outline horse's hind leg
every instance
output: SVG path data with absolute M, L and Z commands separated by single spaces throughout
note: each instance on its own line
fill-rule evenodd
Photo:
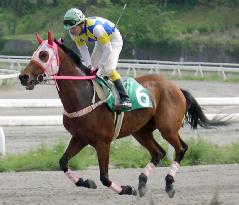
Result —
M 167 192 L 170 198 L 171 198 L 174 196 L 175 192 L 173 185 L 176 173 L 177 173 L 180 163 L 184 156 L 188 148 L 187 144 L 180 138 L 178 131 L 174 134 L 172 133 L 174 132 L 169 132 L 161 131 L 161 134 L 164 139 L 165 139 L 174 147 L 175 151 L 175 160 L 172 164 L 166 177 L 165 176 L 166 184 L 165 191 Z
M 103 185 L 109 188 L 120 195 L 137 195 L 137 193 L 134 187 L 128 185 L 126 186 L 121 186 L 109 180 L 108 171 L 109 157 L 110 143 L 108 143 L 100 141 L 94 146 L 97 152 L 100 170 L 100 179 Z
M 152 131 L 151 130 L 143 129 L 133 135 L 137 141 L 149 151 L 151 156 L 151 160 L 150 163 L 148 163 L 144 170 L 139 176 L 139 183 L 138 188 L 140 196 L 141 197 L 143 197 L 147 191 L 146 188 L 147 179 L 150 174 L 155 168 L 159 163 L 161 159 L 165 156 L 166 153 L 165 152 L 155 140 L 153 137 Z
M 88 180 L 83 180 L 79 175 L 71 170 L 68 166 L 68 161 L 84 148 L 87 145 L 82 143 L 74 137 L 72 137 L 65 151 L 65 152 L 59 161 L 59 164 L 61 169 L 72 182 L 77 186 L 79 186 L 89 188 L 95 188 L 97 187 L 94 181 L 87 179 Z

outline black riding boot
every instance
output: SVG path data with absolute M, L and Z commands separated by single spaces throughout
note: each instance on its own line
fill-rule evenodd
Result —
M 119 105 L 121 109 L 123 109 L 127 110 L 131 109 L 132 105 L 132 102 L 131 104 L 130 99 L 126 92 L 124 87 L 120 79 L 116 80 L 115 79 L 114 83 L 119 93 L 120 99 L 120 103 Z

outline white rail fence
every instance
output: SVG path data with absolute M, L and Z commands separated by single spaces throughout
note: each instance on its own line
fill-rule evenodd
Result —
M 62 115 L 58 115 L 54 116 L 0 116 L 0 126 L 36 126 L 62 125 L 63 123 L 62 119 Z M 62 108 L 62 104 L 60 99 L 0 99 L 0 109 L 15 108 Z M 239 97 L 215 97 L 213 98 L 195 98 L 201 106 L 239 106 Z M 2 127 L 0 127 L 0 154 L 5 155 L 5 136 Z M 235 113 L 231 114 L 217 114 L 222 117 L 226 117 L 230 120 L 237 121 L 239 120 L 239 113 Z M 172 149 L 169 145 L 168 150 L 168 158 L 172 158 L 173 154 Z M 206 114 L 209 119 L 212 119 L 216 114 Z
M 15 126 L 34 125 L 38 126 L 47 125 L 62 125 L 62 115 L 57 116 L 0 116 L 0 126 Z M 9 108 L 62 108 L 62 104 L 60 99 L 0 99 L 0 108 L 4 109 Z M 239 97 L 213 97 L 209 98 L 195 98 L 201 106 L 239 106 Z M 239 120 L 239 113 L 229 114 L 207 114 L 208 118 L 212 118 L 216 115 L 221 116 L 229 116 L 230 120 Z
M 150 73 L 158 73 L 163 70 L 171 71 L 171 75 L 176 75 L 180 77 L 184 71 L 190 71 L 194 72 L 194 75 L 200 75 L 204 78 L 205 72 L 215 72 L 222 76 L 223 80 L 227 79 L 227 73 L 239 73 L 239 64 L 229 63 L 220 63 L 198 62 L 178 62 L 168 61 L 146 60 L 124 59 L 120 59 L 118 65 L 119 69 L 127 70 L 127 75 L 132 73 L 135 78 L 137 75 L 137 71 L 142 71 Z M 29 56 L 10 56 L 0 55 L 0 67 L 2 67 L 19 72 L 22 67 L 28 63 L 31 57 Z M 2 77 L 0 72 L 0 80 L 3 76 Z

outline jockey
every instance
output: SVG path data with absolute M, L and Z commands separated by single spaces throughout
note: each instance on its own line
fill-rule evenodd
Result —
M 132 107 L 130 100 L 121 81 L 121 76 L 116 70 L 118 59 L 123 45 L 123 41 L 120 33 L 113 23 L 108 20 L 101 17 L 88 17 L 87 19 L 80 9 L 72 8 L 65 13 L 64 18 L 64 29 L 69 31 L 69 34 L 76 44 L 83 59 L 86 65 L 89 69 L 87 74 L 91 75 L 96 74 L 98 69 L 102 69 L 104 75 L 108 76 L 115 85 L 119 93 L 120 98 L 120 102 L 119 107 L 127 110 Z M 88 42 L 95 42 L 95 45 L 91 57 L 88 48 L 86 44 Z

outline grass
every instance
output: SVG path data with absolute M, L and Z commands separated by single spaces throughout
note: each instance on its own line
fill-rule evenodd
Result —
M 41 171 L 60 170 L 59 167 L 58 162 L 64 151 L 65 147 L 65 143 L 59 142 L 52 148 L 43 145 L 35 150 L 20 154 L 9 154 L 1 158 L 0 159 L 0 172 L 13 171 L 32 171 L 37 170 Z M 192 165 L 221 164 L 226 164 L 239 163 L 239 142 L 233 144 L 220 147 L 209 143 L 201 139 L 187 141 L 189 148 L 182 163 L 183 166 Z M 112 143 L 110 157 L 110 164 L 117 167 L 126 168 L 144 167 L 150 161 L 150 155 L 146 150 L 137 144 L 134 143 L 129 139 L 119 140 Z M 85 169 L 90 166 L 98 165 L 95 149 L 87 147 L 71 160 L 69 165 L 73 169 Z M 161 166 L 168 166 L 170 162 L 166 157 L 161 161 Z M 167 151 L 167 144 L 161 141 L 160 143 Z
M 171 80 L 190 80 L 203 81 L 222 82 L 233 82 L 238 83 L 239 81 L 239 74 L 237 73 L 226 73 L 226 79 L 224 79 L 221 73 L 213 72 L 203 72 L 204 77 L 199 74 L 195 75 L 195 71 L 189 72 L 191 71 L 181 71 L 181 76 L 178 75 L 178 73 L 174 75 L 172 75 L 172 71 L 168 70 L 170 71 L 162 71 L 158 72 L 158 74 L 163 75 L 168 79 Z M 150 73 L 145 70 L 143 71 L 137 71 L 137 77 L 148 74 Z M 127 75 L 127 74 L 128 73 L 124 71 L 120 71 L 122 75 Z M 134 77 L 132 72 L 131 71 L 128 75 L 128 76 Z
M 239 163 L 239 142 L 231 144 L 232 145 L 219 146 L 213 145 L 205 141 L 205 140 L 200 139 L 198 140 L 190 140 L 189 143 L 190 148 L 186 154 L 184 160 L 182 161 L 182 165 L 198 165 L 217 164 L 228 164 Z
M 204 76 L 203 77 L 198 75 L 190 74 L 184 74 L 183 72 L 182 76 L 177 76 L 167 75 L 167 78 L 171 80 L 190 80 L 203 81 L 220 82 L 231 82 L 238 83 L 239 81 L 239 76 L 238 74 L 231 76 L 227 76 L 226 79 L 222 79 L 224 78 L 220 75 L 218 74 L 204 74 Z
M 11 87 L 15 86 L 16 82 L 15 79 L 0 79 L 0 88 L 3 87 Z

